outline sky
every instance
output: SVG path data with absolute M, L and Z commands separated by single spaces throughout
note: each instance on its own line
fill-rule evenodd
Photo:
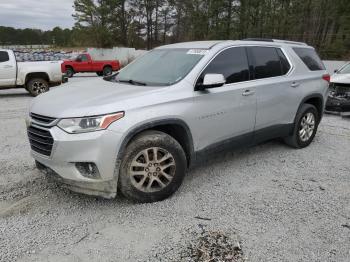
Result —
M 74 0 L 0 0 L 0 26 L 8 26 L 18 28 L 33 28 L 45 30 L 49 30 L 57 26 L 64 28 L 71 28 L 74 24 L 74 20 L 72 16 L 73 12 L 73 4 Z

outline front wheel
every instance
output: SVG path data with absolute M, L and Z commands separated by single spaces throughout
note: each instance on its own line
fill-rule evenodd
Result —
M 313 140 L 316 134 L 319 122 L 319 117 L 317 109 L 313 105 L 309 104 L 304 104 L 299 110 L 297 114 L 294 129 L 292 135 L 284 139 L 287 144 L 295 148 L 303 148 L 308 146 Z
M 26 85 L 26 89 L 33 97 L 37 96 L 42 93 L 49 91 L 49 86 L 47 81 L 43 79 L 39 78 L 35 78 L 28 81 L 28 82 Z
M 151 202 L 160 201 L 172 195 L 180 186 L 184 178 L 186 170 L 186 156 L 180 144 L 172 137 L 162 132 L 156 131 L 146 131 L 134 138 L 127 147 L 126 151 L 121 164 L 119 178 L 119 189 L 123 195 L 132 200 L 139 202 Z

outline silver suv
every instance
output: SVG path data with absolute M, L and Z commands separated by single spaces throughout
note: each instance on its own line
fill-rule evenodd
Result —
M 306 147 L 312 142 L 323 113 L 328 90 L 329 78 L 324 66 L 313 48 L 302 43 L 277 40 L 250 39 L 242 41 L 210 41 L 181 43 L 159 47 L 147 53 L 111 77 L 70 84 L 41 95 L 33 100 L 27 122 L 30 145 L 38 168 L 46 170 L 46 174 L 61 181 L 74 191 L 109 198 L 116 197 L 117 189 L 125 196 L 138 202 L 149 202 L 162 200 L 175 192 L 183 181 L 187 168 L 223 150 L 256 144 L 273 138 L 283 138 L 286 143 L 296 148 Z

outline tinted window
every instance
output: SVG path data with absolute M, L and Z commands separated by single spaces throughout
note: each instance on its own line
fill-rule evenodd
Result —
M 280 58 L 276 50 L 276 48 L 270 47 L 249 47 L 250 55 L 252 60 L 254 73 L 254 77 L 255 79 L 259 79 L 279 76 L 284 74 L 282 71 Z
M 321 70 L 325 70 L 325 67 L 321 60 L 318 56 L 314 49 L 308 48 L 292 48 L 310 70 L 313 71 Z
M 215 57 L 202 73 L 197 83 L 202 83 L 205 74 L 210 74 L 208 73 L 217 74 L 223 74 L 226 80 L 226 84 L 239 82 L 249 80 L 249 75 L 248 62 L 246 53 L 245 48 L 241 47 L 237 47 L 235 48 L 231 48 L 223 51 Z
M 89 60 L 88 59 L 87 55 L 81 55 L 81 61 L 85 62 Z
M 281 49 L 278 48 L 276 49 L 280 59 L 282 72 L 283 75 L 288 73 L 289 69 L 290 71 L 291 66 L 288 61 Z
M 0 62 L 4 62 L 9 61 L 9 57 L 8 52 L 2 51 L 0 51 Z

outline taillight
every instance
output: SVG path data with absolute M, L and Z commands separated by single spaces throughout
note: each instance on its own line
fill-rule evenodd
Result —
M 324 74 L 322 77 L 322 79 L 328 82 L 329 83 L 330 83 L 331 77 L 329 74 Z

